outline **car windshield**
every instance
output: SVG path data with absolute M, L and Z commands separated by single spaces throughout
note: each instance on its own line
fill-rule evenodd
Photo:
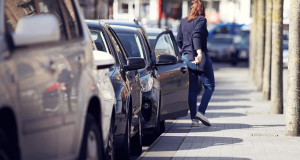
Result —
M 288 43 L 284 43 L 283 45 L 283 49 L 286 50 L 288 50 Z
M 126 50 L 129 53 L 130 57 L 138 57 L 143 58 L 145 57 L 143 51 L 141 42 L 137 34 L 127 33 L 117 33 L 118 36 Z
M 148 38 L 152 49 L 152 47 L 153 47 L 156 39 L 159 34 L 160 33 L 146 33 L 148 34 Z
M 213 38 L 208 41 L 209 43 L 216 44 L 232 44 L 233 42 L 233 38 L 219 37 L 217 38 Z

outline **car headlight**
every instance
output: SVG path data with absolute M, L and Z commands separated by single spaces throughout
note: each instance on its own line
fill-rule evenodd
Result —
M 148 74 L 142 77 L 140 77 L 140 81 L 142 88 L 143 92 L 147 92 L 151 90 L 153 85 L 153 76 L 152 78 L 151 74 Z

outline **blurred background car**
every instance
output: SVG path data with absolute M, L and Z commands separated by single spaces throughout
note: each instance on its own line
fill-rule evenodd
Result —
M 120 158 L 125 160 L 129 160 L 131 155 L 140 155 L 142 151 L 142 128 L 141 124 L 142 118 L 141 110 L 142 104 L 142 89 L 140 81 L 140 75 L 137 70 L 145 68 L 146 64 L 144 59 L 139 57 L 130 57 L 126 51 L 123 45 L 114 31 L 109 25 L 102 21 L 85 20 L 91 32 L 92 38 L 98 50 L 108 53 L 114 56 L 116 61 L 115 65 L 109 69 L 109 74 L 112 84 L 113 85 L 117 103 L 115 113 L 115 129 L 114 142 L 116 149 L 116 155 Z
M 211 29 L 209 30 L 209 34 L 207 38 L 207 40 L 209 40 L 219 34 L 226 34 L 235 35 L 239 33 L 240 29 L 244 24 L 230 23 L 220 23 L 216 25 Z
M 234 46 L 234 36 L 233 36 L 229 34 L 217 34 L 207 42 L 208 53 L 211 59 L 214 61 L 230 62 L 232 57 L 232 53 L 235 52 L 236 52 L 236 50 Z
M 283 45 L 283 67 L 288 67 L 288 61 L 289 47 L 288 42 L 284 42 Z
M 21 159 L 25 160 L 42 159 L 106 159 L 105 154 L 107 147 L 107 140 L 109 136 L 109 129 L 112 112 L 106 113 L 101 108 L 113 109 L 115 101 L 111 99 L 111 103 L 107 102 L 99 91 L 98 85 L 93 73 L 97 70 L 94 63 L 92 42 L 83 20 L 77 0 L 66 0 L 62 1 L 52 0 L 27 1 L 19 0 L 0 0 L 0 117 L 0 159 Z M 110 67 L 115 61 L 110 54 L 105 60 L 97 64 L 98 68 L 102 69 Z

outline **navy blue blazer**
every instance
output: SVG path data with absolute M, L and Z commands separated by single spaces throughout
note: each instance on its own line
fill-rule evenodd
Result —
M 181 50 L 181 54 L 185 54 L 190 61 L 193 60 L 195 56 L 197 56 L 196 50 L 201 49 L 204 55 L 205 54 L 206 56 L 207 50 L 207 39 L 208 35 L 207 26 L 207 21 L 205 17 L 200 15 L 195 19 L 187 23 L 188 17 L 185 18 L 181 20 L 181 23 L 178 31 L 177 38 L 177 43 Z

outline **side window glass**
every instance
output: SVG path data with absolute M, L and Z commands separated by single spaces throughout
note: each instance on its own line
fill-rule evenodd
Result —
M 73 0 L 63 0 L 62 2 L 62 6 L 66 14 L 67 24 L 67 26 L 70 30 L 70 36 L 71 38 L 75 38 L 79 37 L 79 30 L 77 21 L 76 16 L 76 15 L 72 1 Z
M 102 31 L 98 31 L 90 29 L 92 30 L 90 30 L 92 38 L 92 39 L 95 43 L 96 46 L 99 51 L 103 51 L 109 53 L 110 53 L 106 42 Z
M 66 40 L 67 39 L 66 35 L 66 31 L 63 23 L 63 19 L 61 11 L 57 0 L 38 0 L 36 4 L 34 0 L 24 2 L 23 0 L 6 0 L 5 3 L 5 15 L 7 20 L 6 23 L 6 28 L 8 32 L 12 32 L 15 31 L 18 21 L 22 18 L 27 16 L 31 16 L 39 14 L 52 14 L 56 16 L 59 22 L 61 34 L 61 38 L 62 40 Z
M 175 50 L 173 46 L 172 40 L 171 39 L 169 35 L 168 34 L 164 34 L 160 36 L 158 40 L 157 38 L 157 42 L 154 50 L 155 52 L 156 59 L 160 56 L 158 55 L 165 54 L 172 55 L 176 57 Z
M 121 49 L 114 36 L 113 35 L 112 31 L 111 30 L 110 28 L 108 32 L 107 32 L 109 35 L 115 48 L 117 52 L 118 56 L 122 62 L 123 64 L 127 64 L 127 61 L 121 50 Z
M 61 12 L 59 4 L 57 0 L 38 0 L 38 3 L 41 15 L 42 14 L 52 14 L 56 16 L 59 22 L 60 29 L 61 33 L 62 40 L 67 40 L 65 27 L 63 23 L 64 22 L 63 19 L 62 12 Z

